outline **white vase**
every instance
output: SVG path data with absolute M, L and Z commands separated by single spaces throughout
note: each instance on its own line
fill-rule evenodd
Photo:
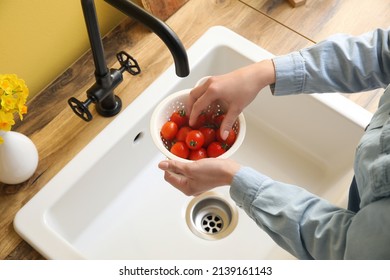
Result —
M 0 146 L 0 182 L 7 184 L 19 184 L 29 179 L 34 173 L 38 165 L 38 152 L 33 142 L 26 136 L 20 133 L 12 131 L 5 132 L 0 130 L 0 135 L 4 141 Z

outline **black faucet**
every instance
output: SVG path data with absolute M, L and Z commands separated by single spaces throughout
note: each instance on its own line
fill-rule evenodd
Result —
M 94 0 L 81 0 L 82 7 L 87 29 L 95 66 L 95 84 L 87 90 L 87 99 L 83 102 L 73 97 L 68 100 L 68 102 L 74 112 L 81 118 L 86 121 L 92 120 L 92 115 L 87 107 L 92 103 L 95 103 L 97 112 L 102 116 L 109 117 L 116 115 L 120 112 L 122 105 L 120 98 L 114 94 L 114 90 L 123 80 L 122 72 L 126 71 L 133 75 L 138 75 L 141 71 L 137 61 L 124 51 L 118 53 L 117 58 L 121 65 L 120 69 L 108 69 L 105 58 L 104 51 L 97 18 Z M 189 65 L 186 50 L 177 35 L 162 21 L 147 12 L 129 0 L 104 0 L 109 4 L 121 11 L 128 16 L 140 22 L 160 37 L 170 50 L 174 60 L 176 70 L 176 74 L 180 77 L 188 76 L 189 72 Z

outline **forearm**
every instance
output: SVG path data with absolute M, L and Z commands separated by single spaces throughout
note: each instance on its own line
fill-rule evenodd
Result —
M 298 93 L 347 92 L 357 92 L 386 87 L 390 82 L 390 45 L 389 30 L 381 30 L 380 29 L 356 37 L 345 35 L 336 35 L 312 47 L 283 56 L 276 57 L 273 59 L 276 71 L 276 83 L 272 88 L 275 95 L 282 95 Z
M 275 83 L 276 79 L 276 75 L 273 60 L 267 59 L 247 66 L 243 68 L 236 70 L 238 71 L 232 75 L 241 75 L 246 76 L 247 83 L 240 85 L 245 87 L 250 86 L 255 88 L 250 90 L 258 92 L 265 87 Z
M 348 229 L 354 215 L 352 212 L 337 207 L 303 189 L 296 186 L 275 181 L 268 177 L 249 168 L 245 167 L 240 169 L 234 178 L 230 191 L 232 197 L 240 207 L 242 207 L 251 218 L 280 246 L 295 256 L 300 259 L 342 259 L 344 254 Z

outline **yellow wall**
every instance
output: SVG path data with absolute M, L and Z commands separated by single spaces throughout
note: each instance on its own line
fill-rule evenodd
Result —
M 82 12 L 80 0 L 0 0 L 0 73 L 14 73 L 25 80 L 30 90 L 30 98 L 44 88 L 82 55 L 89 48 L 89 44 Z M 96 7 L 102 34 L 106 34 L 122 20 L 124 16 L 102 0 L 95 0 Z

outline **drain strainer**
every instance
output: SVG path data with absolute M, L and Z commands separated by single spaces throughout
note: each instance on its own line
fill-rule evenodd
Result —
M 195 198 L 191 201 L 187 208 L 186 217 L 187 224 L 192 232 L 199 237 L 208 240 L 217 240 L 225 237 L 231 233 L 237 225 L 238 217 L 236 206 L 231 202 L 224 198 L 224 197 L 213 192 L 209 192 Z
M 220 232 L 222 229 L 223 231 L 223 222 L 220 216 L 213 214 L 210 213 L 204 217 L 203 218 L 201 222 L 202 229 L 206 232 L 210 234 L 214 234 Z

